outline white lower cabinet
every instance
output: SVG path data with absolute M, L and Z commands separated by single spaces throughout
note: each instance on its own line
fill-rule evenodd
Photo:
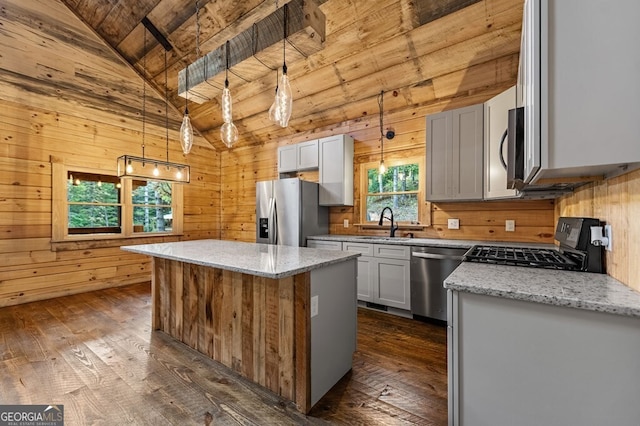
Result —
M 359 243 L 343 242 L 343 251 L 355 251 L 363 254 L 358 259 L 358 281 L 357 286 L 358 300 L 406 310 L 410 310 L 410 252 L 409 247 L 390 245 Z
M 520 426 L 561 425 L 597 426 L 602 425 L 638 425 L 640 417 L 638 398 L 640 389 L 640 319 L 626 316 L 448 290 L 448 314 L 449 426 L 483 425 L 516 425 Z

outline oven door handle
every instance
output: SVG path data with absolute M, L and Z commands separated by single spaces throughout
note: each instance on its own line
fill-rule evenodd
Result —
M 412 252 L 411 254 L 413 257 L 427 259 L 435 259 L 444 260 L 449 259 L 462 261 L 464 257 L 462 256 L 445 255 L 439 254 L 426 253 L 418 252 Z

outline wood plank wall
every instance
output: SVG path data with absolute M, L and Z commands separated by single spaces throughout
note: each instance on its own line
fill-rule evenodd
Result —
M 150 280 L 150 261 L 147 257 L 120 251 L 119 245 L 174 240 L 178 238 L 137 238 L 106 243 L 88 242 L 66 245 L 64 250 L 54 251 L 51 242 L 51 174 L 50 155 L 86 166 L 115 167 L 117 157 L 125 153 L 140 155 L 141 126 L 139 121 L 93 111 L 76 110 L 85 113 L 87 118 L 57 112 L 56 103 L 48 98 L 31 96 L 30 102 L 47 105 L 48 109 L 0 100 L 0 225 L 0 307 L 74 293 Z M 191 165 L 192 182 L 184 187 L 184 239 L 219 238 L 219 192 L 218 154 L 210 149 L 195 147 L 188 158 L 184 158 L 179 148 L 177 131 L 171 131 L 170 136 L 172 143 L 169 155 L 172 161 L 186 162 Z M 164 129 L 147 124 L 146 155 L 152 158 L 165 159 Z
M 579 188 L 575 193 L 564 197 L 558 200 L 555 210 L 556 219 L 561 216 L 576 216 L 595 217 L 612 226 L 613 237 L 612 241 L 613 247 L 611 252 L 605 252 L 607 273 L 633 289 L 640 291 L 640 268 L 636 262 L 640 257 L 640 202 L 640 169 L 621 176 Z
M 330 234 L 360 234 L 367 235 L 384 234 L 389 231 L 362 230 L 354 226 L 343 228 L 343 220 L 348 219 L 350 224 L 359 223 L 359 170 L 361 164 L 380 160 L 378 116 L 340 123 L 334 126 L 264 144 L 256 147 L 232 149 L 221 153 L 222 193 L 221 235 L 223 239 L 246 241 L 255 241 L 255 182 L 277 178 L 277 147 L 334 134 L 347 133 L 354 138 L 355 205 L 351 207 L 331 207 L 330 212 Z M 554 200 L 513 200 L 505 201 L 432 204 L 425 214 L 430 215 L 432 226 L 422 231 L 413 231 L 415 237 L 434 238 L 469 239 L 492 241 L 515 241 L 553 243 L 554 226 Z M 451 98 L 446 101 L 433 102 L 385 115 L 385 128 L 393 128 L 397 134 L 394 139 L 385 143 L 385 161 L 391 161 L 401 158 L 425 155 L 425 116 L 432 113 L 482 102 L 513 84 L 517 67 L 517 54 L 512 61 L 505 61 L 505 66 L 497 75 L 504 75 L 504 80 L 495 80 L 495 74 L 487 79 L 476 78 L 476 84 L 483 89 L 466 92 L 467 96 Z M 460 230 L 447 230 L 447 218 L 460 218 Z M 303 180 L 318 181 L 318 171 L 298 173 Z M 508 218 L 516 221 L 516 232 L 504 232 L 504 222 Z M 420 222 L 428 222 L 424 216 Z

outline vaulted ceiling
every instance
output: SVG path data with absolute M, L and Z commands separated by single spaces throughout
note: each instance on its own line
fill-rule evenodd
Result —
M 326 17 L 326 38 L 321 49 L 310 55 L 298 55 L 287 61 L 294 94 L 293 114 L 288 128 L 283 129 L 269 121 L 267 112 L 272 102 L 276 83 L 275 71 L 250 81 L 231 72 L 229 79 L 234 101 L 234 121 L 241 135 L 240 145 L 250 145 L 378 113 L 377 95 L 381 90 L 394 92 L 385 102 L 385 110 L 401 110 L 448 97 L 463 96 L 475 87 L 465 88 L 462 80 L 452 89 L 452 75 L 503 59 L 510 61 L 519 49 L 522 0 L 304 0 L 314 2 Z M 52 16 L 56 7 L 68 8 L 102 42 L 102 46 L 70 29 L 58 28 L 64 24 L 62 11 L 52 38 L 78 44 L 98 57 L 119 56 L 125 64 L 135 69 L 155 90 L 160 101 L 164 93 L 165 49 L 149 34 L 145 48 L 143 18 L 147 18 L 174 47 L 167 54 L 168 93 L 172 106 L 171 125 L 178 125 L 185 100 L 178 95 L 178 72 L 198 59 L 196 52 L 196 0 L 65 0 L 48 2 L 49 12 L 21 6 L 21 2 L 10 0 L 10 5 L 2 7 L 0 18 L 33 26 L 46 14 Z M 249 0 L 243 1 L 199 0 L 199 50 L 205 55 L 273 13 L 289 0 Z M 215 149 L 226 149 L 220 140 L 219 128 L 222 123 L 219 94 L 199 104 L 190 101 L 189 108 L 195 128 Z M 86 90 L 88 95 L 107 97 L 127 115 L 136 107 L 131 91 L 139 96 L 139 82 L 118 83 L 112 80 L 108 94 L 86 82 L 87 87 L 68 87 L 63 90 Z M 163 121 L 162 106 L 158 101 L 150 110 L 159 124 Z M 8 29 L 0 26 L 0 33 Z

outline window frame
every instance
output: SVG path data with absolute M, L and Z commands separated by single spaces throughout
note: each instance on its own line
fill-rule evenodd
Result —
M 419 225 L 426 226 L 430 226 L 430 202 L 423 202 L 424 198 L 424 185 L 425 162 L 423 156 L 408 157 L 392 159 L 385 159 L 385 164 L 387 168 L 411 164 L 418 164 L 419 176 L 418 175 L 417 205 L 418 209 L 417 216 Z M 360 206 L 359 217 L 360 223 L 367 226 L 378 225 L 377 221 L 367 220 L 367 197 L 370 195 L 368 191 L 368 170 L 379 168 L 379 161 L 360 163 Z M 396 194 L 409 193 L 414 194 L 416 191 L 397 191 L 392 193 L 384 193 L 391 195 Z M 399 224 L 410 225 L 417 225 L 402 220 Z
M 173 218 L 171 231 L 151 232 L 134 232 L 133 220 L 132 179 L 126 178 L 120 178 L 121 188 L 121 233 L 70 234 L 68 226 L 68 211 L 69 205 L 68 201 L 67 180 L 68 172 L 106 175 L 118 178 L 114 169 L 80 166 L 51 158 L 52 170 L 52 242 L 87 241 L 153 237 L 164 236 L 177 236 L 183 234 L 183 189 L 181 184 L 171 183 L 172 189 L 172 200 L 171 205 Z

